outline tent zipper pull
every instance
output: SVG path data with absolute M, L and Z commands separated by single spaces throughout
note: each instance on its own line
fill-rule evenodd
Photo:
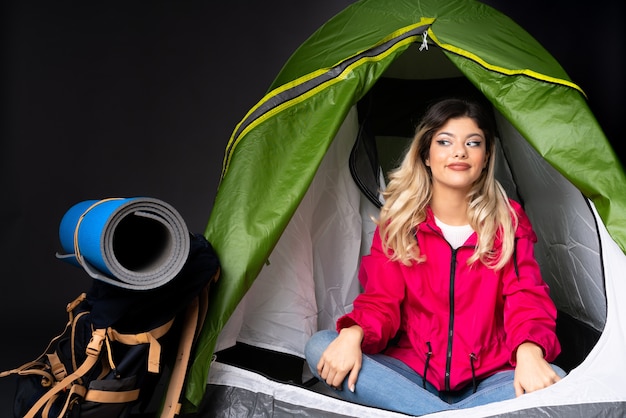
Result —
M 421 46 L 419 47 L 419 51 L 426 50 L 428 50 L 428 45 L 427 41 L 428 33 L 426 29 L 422 34 L 423 37 Z

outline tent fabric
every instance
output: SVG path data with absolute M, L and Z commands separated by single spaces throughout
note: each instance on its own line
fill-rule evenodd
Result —
M 291 385 L 281 384 L 252 372 L 220 363 L 215 363 L 209 377 L 210 388 L 199 412 L 199 416 L 224 417 L 232 416 L 233 404 L 236 404 L 237 410 L 242 416 L 271 416 L 277 418 L 290 418 L 296 415 L 303 418 L 342 418 L 346 417 L 373 418 L 407 418 L 405 414 L 365 407 L 336 399 L 332 393 L 322 394 Z M 622 417 L 626 402 L 616 401 L 609 396 L 603 402 L 583 403 L 545 404 L 545 400 L 535 398 L 524 409 L 514 408 L 517 402 L 513 400 L 461 411 L 452 411 L 430 414 L 429 417 L 457 417 L 462 413 L 464 418 L 471 418 L 501 416 L 531 418 L 560 417 Z M 209 413 L 205 415 L 205 409 L 210 409 Z
M 476 417 L 495 416 L 520 416 L 529 417 L 556 416 L 620 416 L 625 396 L 619 383 L 624 371 L 619 363 L 612 363 L 610 359 L 618 358 L 625 342 L 623 337 L 626 325 L 618 321 L 625 313 L 620 311 L 618 297 L 625 290 L 621 272 L 626 266 L 626 259 L 600 222 L 596 228 L 597 213 L 587 199 L 544 161 L 518 134 L 506 136 L 508 141 L 501 143 L 499 161 L 505 165 L 511 158 L 506 156 L 506 151 L 516 155 L 529 153 L 528 158 L 523 158 L 524 164 L 532 168 L 525 184 L 516 184 L 511 180 L 516 168 L 499 167 L 500 177 L 508 188 L 515 187 L 515 197 L 524 201 L 533 222 L 542 218 L 546 224 L 558 223 L 558 228 L 537 227 L 552 234 L 546 244 L 558 251 L 567 246 L 574 247 L 573 256 L 561 259 L 575 261 L 572 265 L 551 266 L 552 250 L 541 259 L 542 271 L 562 271 L 561 277 L 567 278 L 581 273 L 577 259 L 584 263 L 590 277 L 585 276 L 580 284 L 588 286 L 592 293 L 586 294 L 587 289 L 552 286 L 553 294 L 565 290 L 565 297 L 575 301 L 577 292 L 589 298 L 581 302 L 600 304 L 598 321 L 607 322 L 604 332 L 584 361 L 570 372 L 569 376 L 549 390 L 519 399 L 462 411 L 463 416 Z M 235 411 L 252 411 L 269 416 L 287 416 L 295 410 L 302 416 L 387 416 L 379 410 L 374 410 L 331 399 L 332 393 L 308 391 L 289 383 L 276 382 L 260 375 L 220 363 L 213 363 L 208 379 L 210 391 L 199 416 L 228 416 Z M 343 149 L 341 143 L 350 141 L 350 136 L 337 135 L 308 193 L 319 188 L 331 191 L 342 186 L 333 186 L 323 181 L 327 176 L 323 169 Z M 286 229 L 302 224 L 311 213 L 310 201 L 305 198 Z M 255 291 L 264 288 L 267 276 L 260 274 L 246 298 L 267 299 Z M 287 233 L 286 239 L 282 237 L 275 250 L 282 254 L 292 246 L 291 234 Z M 552 205 L 551 211 L 541 210 L 540 206 L 546 206 L 546 195 L 568 203 Z M 274 340 L 274 350 L 281 350 L 282 333 L 266 340 Z M 605 294 L 611 310 L 602 312 L 602 301 Z M 285 313 L 295 312 L 291 306 L 275 304 Z M 606 290 L 601 275 L 597 275 L 597 270 L 604 270 L 607 284 Z M 457 416 L 459 412 L 453 411 L 432 416 Z M 348 117 L 344 125 L 354 124 L 355 120 Z M 342 128 L 340 132 L 354 134 L 353 130 Z M 533 192 L 538 187 L 546 190 L 542 194 Z M 558 252 L 552 256 L 557 262 L 560 258 Z M 341 184 L 343 180 L 338 175 L 336 183 Z M 246 307 L 246 299 L 238 307 Z M 587 315 L 593 316 L 595 311 L 591 309 Z M 279 275 L 276 265 L 272 272 Z M 597 256 L 592 259 L 588 250 Z M 600 301 L 592 299 L 600 294 Z M 398 417 L 406 415 L 388 413 Z M 273 252 L 269 260 L 275 260 Z M 325 308 L 320 304 L 320 313 Z M 229 330 L 231 322 L 224 329 Z M 565 350 L 573 348 L 568 344 Z M 367 218 L 365 209 L 363 219 Z M 262 314 L 257 310 L 254 315 Z
M 308 191 L 333 141 L 358 102 L 396 61 L 404 60 L 416 45 L 425 47 L 411 55 L 416 77 L 428 78 L 430 60 L 442 55 L 488 99 L 495 109 L 534 150 L 597 210 L 599 224 L 607 229 L 607 238 L 620 257 L 626 247 L 626 178 L 619 161 L 586 103 L 582 89 L 574 83 L 554 58 L 526 32 L 507 17 L 486 5 L 472 1 L 451 1 L 444 4 L 435 0 L 362 0 L 350 6 L 325 24 L 297 49 L 278 75 L 267 93 L 237 125 L 226 149 L 222 177 L 205 234 L 218 253 L 222 264 L 222 279 L 216 289 L 188 378 L 186 396 L 191 405 L 198 405 L 202 398 L 218 339 L 239 304 L 262 272 L 270 272 L 274 261 L 274 250 Z M 597 303 L 594 295 L 595 307 L 584 321 L 599 329 L 604 328 L 603 311 L 611 302 Z M 569 308 L 576 317 L 588 314 L 586 304 Z M 602 397 L 611 401 L 622 399 L 623 395 L 610 390 Z M 287 352 L 297 352 L 300 343 L 283 349 Z M 320 292 L 309 287 L 307 291 L 319 298 Z M 350 305 L 341 300 L 336 305 L 348 309 Z M 350 207 L 361 209 L 361 198 Z M 603 293 L 602 285 L 593 284 L 598 292 Z

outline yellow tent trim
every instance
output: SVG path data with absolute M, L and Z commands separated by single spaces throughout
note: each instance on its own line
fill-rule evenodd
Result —
M 508 75 L 525 75 L 540 80 L 548 82 L 567 86 L 577 90 L 587 97 L 581 87 L 570 81 L 545 75 L 529 69 L 510 69 L 490 64 L 483 60 L 483 59 L 472 53 L 452 45 L 441 42 L 430 27 L 428 31 L 429 36 L 437 45 L 446 50 L 465 57 L 473 61 L 490 70 Z
M 249 131 L 255 128 L 262 123 L 288 108 L 302 102 L 315 95 L 320 91 L 346 79 L 348 75 L 356 68 L 367 62 L 380 61 L 401 47 L 416 42 L 419 36 L 413 35 L 402 40 L 380 54 L 373 57 L 366 56 L 356 61 L 345 68 L 342 72 L 332 79 L 325 82 L 312 89 L 285 102 L 265 113 L 253 121 L 242 131 L 235 138 L 234 133 L 226 147 L 227 152 L 224 158 L 222 170 L 222 179 L 228 170 L 234 150 Z M 322 75 L 346 61 L 365 52 L 361 51 L 338 63 L 333 67 L 321 69 L 315 71 L 283 85 L 271 91 L 253 107 L 236 127 L 234 132 L 238 132 L 239 128 L 244 121 L 260 107 L 274 97 L 288 90 L 303 84 Z M 369 49 L 372 49 L 404 34 L 418 27 L 431 24 L 434 20 L 433 18 L 423 18 L 416 24 L 411 25 L 394 32 Z

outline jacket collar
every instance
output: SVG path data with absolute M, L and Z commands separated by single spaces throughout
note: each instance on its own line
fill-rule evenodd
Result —
M 422 233 L 429 234 L 435 234 L 444 239 L 443 233 L 441 229 L 436 223 L 434 213 L 429 205 L 426 209 L 426 216 L 425 220 L 418 225 L 416 230 Z M 465 246 L 471 246 L 473 247 L 477 245 L 477 235 L 475 231 L 468 239 L 464 245 Z

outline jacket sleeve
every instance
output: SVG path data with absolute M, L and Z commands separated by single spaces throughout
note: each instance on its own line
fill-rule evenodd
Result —
M 337 322 L 337 331 L 355 324 L 360 325 L 364 332 L 362 347 L 363 352 L 371 354 L 380 352 L 385 349 L 389 340 L 394 337 L 400 327 L 400 308 L 405 292 L 405 286 L 403 270 L 399 262 L 392 261 L 387 257 L 382 248 L 381 239 L 377 228 L 374 235 L 370 254 L 362 257 L 359 274 L 359 279 L 363 287 L 363 292 L 354 300 L 352 312 L 340 317 Z
M 534 246 L 537 239 L 526 214 L 518 207 L 519 226 L 516 235 L 516 247 L 512 262 L 503 270 L 504 278 L 504 324 L 507 337 L 507 343 L 511 351 L 510 363 L 516 365 L 515 353 L 518 346 L 527 341 L 533 342 L 542 347 L 545 359 L 550 362 L 554 360 L 560 352 L 560 344 L 556 335 L 556 320 L 557 310 L 549 294 L 549 287 L 542 279 L 539 267 L 534 255 Z

